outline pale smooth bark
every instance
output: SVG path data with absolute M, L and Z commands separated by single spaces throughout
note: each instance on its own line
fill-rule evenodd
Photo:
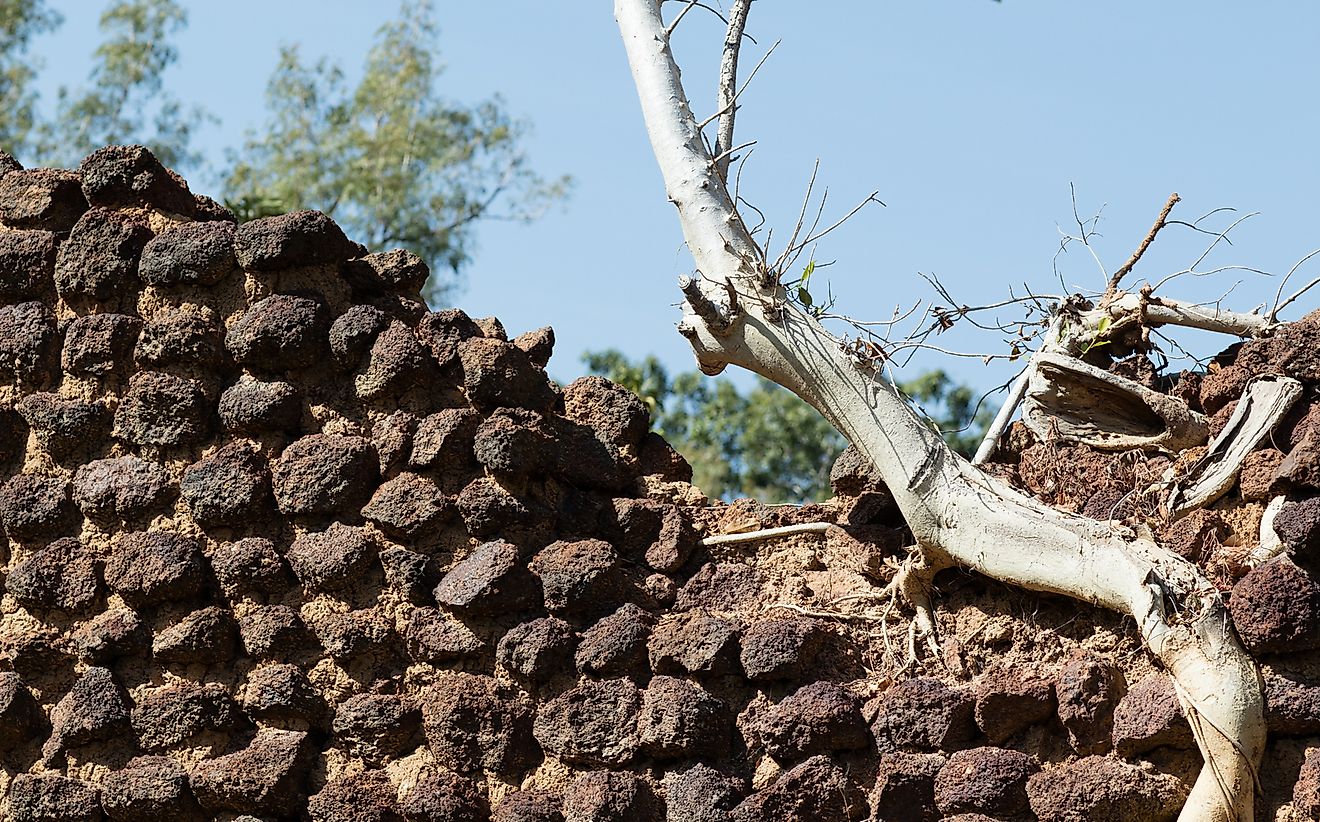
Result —
M 691 343 L 703 372 L 717 373 L 729 364 L 742 366 L 786 387 L 814 406 L 876 465 L 932 567 L 955 563 L 1005 582 L 1093 603 L 1133 616 L 1148 647 L 1173 676 L 1206 762 L 1181 815 L 1181 820 L 1251 821 L 1256 769 L 1266 741 L 1261 692 L 1256 666 L 1237 641 L 1218 593 L 1196 566 L 1154 543 L 1107 524 L 1059 512 L 990 477 L 951 451 L 873 366 L 856 363 L 815 319 L 790 303 L 738 215 L 699 134 L 667 42 L 658 0 L 616 0 L 615 12 L 639 96 L 652 147 L 700 275 L 685 288 L 684 316 L 679 328 Z

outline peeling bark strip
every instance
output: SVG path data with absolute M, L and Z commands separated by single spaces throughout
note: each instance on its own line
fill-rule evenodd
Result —
M 1097 522 L 1056 511 L 986 475 L 958 456 L 909 408 L 895 388 L 867 367 L 857 367 L 820 323 L 788 302 L 782 288 L 761 272 L 746 272 L 745 261 L 766 259 L 740 220 L 699 133 L 669 47 L 658 0 L 616 0 L 615 10 L 655 155 L 701 277 L 693 282 L 708 303 L 720 305 L 736 292 L 741 309 L 718 334 L 703 317 L 703 300 L 686 299 L 680 329 L 692 345 L 703 372 L 716 373 L 728 364 L 739 365 L 781 384 L 814 406 L 876 465 L 921 546 L 926 564 L 957 563 L 1004 582 L 1098 604 L 1133 616 L 1147 645 L 1173 676 L 1206 762 L 1179 818 L 1210 822 L 1252 820 L 1255 771 L 1266 741 L 1261 690 L 1255 665 L 1236 639 L 1219 594 L 1196 566 L 1150 541 Z M 1201 328 L 1214 320 L 1187 316 L 1189 307 L 1160 306 Z M 1147 321 L 1160 322 L 1152 304 L 1147 307 Z

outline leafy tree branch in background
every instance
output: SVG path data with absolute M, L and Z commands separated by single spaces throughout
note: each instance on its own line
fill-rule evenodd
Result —
M 498 97 L 468 107 L 445 100 L 436 87 L 442 70 L 437 57 L 437 34 L 430 2 L 403 3 L 399 20 L 383 25 L 366 60 L 364 75 L 355 88 L 347 88 L 342 70 L 324 58 L 307 64 L 296 47 L 286 47 L 267 90 L 268 123 L 233 159 L 225 188 L 241 216 L 261 216 L 263 212 L 315 208 L 332 215 L 348 233 L 375 250 L 404 246 L 450 272 L 443 280 L 434 275 L 426 296 L 435 305 L 452 297 L 460 268 L 471 258 L 474 224 L 481 219 L 531 220 L 566 194 L 569 179 L 545 180 L 531 171 L 521 145 L 527 127 L 509 116 Z
M 723 498 L 752 497 L 768 501 L 803 502 L 829 497 L 829 475 L 832 463 L 847 443 L 823 417 L 792 393 L 762 378 L 745 395 L 729 380 L 711 380 L 695 370 L 672 376 L 653 355 L 634 362 L 613 348 L 583 355 L 588 370 L 622 385 L 640 396 L 651 411 L 652 427 L 688 458 L 694 470 L 694 483 L 710 495 Z M 988 424 L 990 413 L 976 410 L 977 395 L 970 386 L 956 384 L 943 370 L 925 372 L 899 386 L 926 410 L 932 425 L 943 433 L 950 446 L 967 456 L 974 452 Z
M 0 145 L 16 156 L 26 157 L 33 153 L 38 119 L 36 108 L 37 96 L 31 85 L 41 67 L 40 61 L 29 54 L 30 41 L 34 36 L 56 29 L 62 22 L 60 15 L 46 8 L 43 0 L 4 0 L 0 5 Z

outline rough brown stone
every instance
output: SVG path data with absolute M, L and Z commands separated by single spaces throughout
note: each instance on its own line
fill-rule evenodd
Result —
M 186 217 L 194 214 L 195 200 L 182 178 L 169 172 L 149 149 L 141 145 L 111 145 L 97 149 L 82 159 L 79 169 L 84 196 L 91 205 L 118 208 L 133 206 L 151 206 Z
M 1111 746 L 1114 710 L 1126 687 L 1121 672 L 1112 665 L 1082 652 L 1073 655 L 1060 669 L 1055 683 L 1058 717 L 1068 733 L 1070 744 L 1080 754 L 1098 754 L 1107 752 Z
M 190 536 L 164 531 L 126 533 L 117 541 L 105 568 L 106 583 L 131 607 L 140 608 L 188 598 L 200 592 L 203 581 L 203 558 L 200 544 Z
M 293 431 L 297 429 L 302 413 L 301 393 L 292 385 L 282 381 L 262 381 L 245 374 L 221 394 L 218 407 L 219 419 L 225 430 L 241 434 L 259 433 L 269 431 Z
M 131 714 L 131 724 L 137 735 L 139 744 L 144 750 L 153 751 L 175 746 L 206 730 L 221 730 L 231 728 L 238 719 L 238 708 L 224 685 L 214 682 L 202 684 L 183 682 L 156 689 L 137 696 Z
M 818 754 L 866 747 L 871 741 L 858 699 L 852 693 L 833 683 L 821 681 L 802 687 L 786 698 L 757 716 L 751 731 L 769 754 L 778 761 L 793 762 Z
M 1027 781 L 1027 791 L 1032 812 L 1043 822 L 1072 822 L 1076 820 L 1123 820 L 1127 822 L 1152 822 L 1174 818 L 1186 798 L 1187 789 L 1175 776 L 1153 772 L 1108 757 L 1088 756 L 1033 774 Z
M 327 339 L 328 321 L 324 305 L 318 300 L 303 296 L 276 294 L 255 303 L 230 327 L 224 345 L 237 362 L 251 369 L 264 372 L 292 371 L 314 365 L 322 358 Z
M 1036 769 L 1029 756 L 1019 752 L 990 746 L 954 752 L 935 779 L 935 801 L 939 810 L 947 816 L 960 813 L 982 813 L 994 817 L 1013 817 L 1028 811 L 1027 780 Z
M 237 265 L 234 249 L 235 227 L 233 223 L 222 221 L 179 223 L 149 241 L 143 249 L 139 264 L 139 277 L 146 283 L 160 287 L 211 286 L 235 272 Z
M 915 754 L 896 752 L 881 755 L 877 764 L 876 780 L 870 798 L 874 813 L 872 819 L 876 822 L 899 822 L 938 822 L 942 817 L 935 804 L 935 779 L 948 760 L 945 756 L 938 754 Z
M 375 557 L 374 547 L 362 529 L 335 522 L 323 531 L 308 533 L 294 541 L 285 553 L 295 575 L 307 591 L 314 592 L 339 590 L 356 583 Z
M 307 817 L 314 822 L 399 822 L 402 818 L 396 797 L 396 791 L 384 770 L 370 770 L 365 772 L 343 775 L 326 783 L 319 792 L 310 797 L 307 804 Z
M 648 643 L 648 650 L 651 666 L 656 673 L 680 675 L 686 673 L 710 675 L 732 674 L 738 672 L 738 626 L 731 621 L 701 612 L 692 612 L 662 618 L 653 630 Z
M 11 822 L 98 822 L 103 818 L 98 789 L 94 784 L 52 773 L 34 775 L 22 773 L 15 776 L 9 790 L 9 811 Z
M 420 726 L 420 712 L 411 702 L 396 695 L 363 693 L 347 698 L 337 706 L 333 723 L 333 730 L 338 742 L 354 754 L 370 762 L 380 762 L 403 751 L 414 737 Z
M 266 462 L 254 445 L 237 439 L 185 469 L 180 484 L 180 492 L 194 520 L 205 528 L 237 524 L 262 518 L 272 510 L 269 473 Z
M 81 216 L 59 248 L 55 270 L 55 283 L 61 297 L 68 301 L 101 303 L 136 292 L 141 286 L 137 273 L 141 252 L 153 234 L 144 222 L 122 213 L 100 208 L 92 208 Z
M 574 651 L 579 639 L 569 624 L 555 617 L 547 617 L 520 624 L 511 629 L 498 643 L 496 657 L 501 666 L 519 681 L 533 685 L 541 684 L 558 674 L 571 670 Z
M 1234 626 L 1248 649 L 1254 653 L 1294 652 L 1320 647 L 1320 583 L 1285 555 L 1268 561 L 1251 570 L 1233 587 L 1228 606 Z
M 535 719 L 534 734 L 537 742 L 548 752 L 565 762 L 586 767 L 609 767 L 629 764 L 639 750 L 637 723 L 642 704 L 637 687 L 625 679 L 598 681 L 588 681 L 541 705 Z
M 306 674 L 295 665 L 284 663 L 263 665 L 251 671 L 248 675 L 242 699 L 243 710 L 250 716 L 265 721 L 293 721 L 316 727 L 326 718 L 327 706 L 319 692 L 313 687 Z
M 212 812 L 223 811 L 256 814 L 289 815 L 301 806 L 306 795 L 305 785 L 312 749 L 305 732 L 265 728 L 260 730 L 248 746 L 240 751 L 200 762 L 191 770 L 190 779 L 192 790 L 203 807 Z
M 88 207 L 81 185 L 81 180 L 77 172 L 59 169 L 37 168 L 7 173 L 0 177 L 0 219 L 8 226 L 25 229 L 40 229 L 58 233 L 69 232 Z
M 610 544 L 600 540 L 583 540 L 571 542 L 559 541 L 544 548 L 529 562 L 528 569 L 540 579 L 546 608 L 552 612 L 579 615 L 598 613 L 616 608 L 626 595 L 625 582 L 617 553 Z
M 101 594 L 101 573 L 100 564 L 92 553 L 85 549 L 77 538 L 62 538 L 35 552 L 11 567 L 6 584 L 8 591 L 20 605 L 30 610 L 40 612 L 55 610 L 75 613 L 87 610 L 99 601 Z
M 246 595 L 270 595 L 282 593 L 291 585 L 287 567 L 271 540 L 260 537 L 250 537 L 231 542 L 220 543 L 211 555 L 211 565 L 217 580 L 228 597 L 237 598 Z
M 168 373 L 145 371 L 134 374 L 114 416 L 114 435 L 135 445 L 177 446 L 195 444 L 209 435 L 212 427 L 213 409 L 200 384 L 194 380 Z
M 143 325 L 139 318 L 120 314 L 108 313 L 97 313 L 75 318 L 68 326 L 65 333 L 61 357 L 61 366 L 67 373 L 83 375 L 101 375 L 113 373 L 131 364 L 131 353 Z
M 583 633 L 575 655 L 576 664 L 581 671 L 599 676 L 616 676 L 623 675 L 640 678 L 650 672 L 647 646 L 656 618 L 633 603 L 626 603 L 614 613 L 605 617 Z
M 37 301 L 0 307 L 0 372 L 28 384 L 42 385 L 49 381 L 58 368 L 61 343 L 54 316 L 48 307 Z
M 43 753 L 48 761 L 64 750 L 92 742 L 113 738 L 130 730 L 130 716 L 127 698 L 123 688 L 108 667 L 88 667 L 50 712 L 51 736 L 43 747 Z
M 817 655 L 822 649 L 827 633 L 818 621 L 805 618 L 766 619 L 753 622 L 743 633 L 741 641 L 740 661 L 747 678 L 754 681 L 796 680 L 803 678 L 814 665 Z
M 433 591 L 437 602 L 462 613 L 487 614 L 514 611 L 531 602 L 534 595 L 536 582 L 522 561 L 518 547 L 503 540 L 496 540 L 480 545 L 448 571 Z
M 1191 729 L 1179 704 L 1172 680 L 1166 674 L 1153 674 L 1135 684 L 1119 702 L 1114 712 L 1113 727 L 1114 748 L 1121 757 L 1130 758 L 1162 746 L 1181 748 L 1195 747 Z
M 474 772 L 482 769 L 505 775 L 518 773 L 540 762 L 540 750 L 532 734 L 532 705 L 512 689 L 500 685 L 490 677 L 465 673 L 441 673 L 421 697 L 424 731 L 432 754 L 440 765 L 461 772 Z
M 78 658 L 90 663 L 104 665 L 118 658 L 145 654 L 151 647 L 151 632 L 135 611 L 127 608 L 114 608 L 96 615 L 91 619 L 78 625 L 70 636 L 71 648 Z
M 324 434 L 313 434 L 301 438 L 289 445 L 272 465 L 273 489 L 279 509 L 286 514 L 331 514 L 344 510 L 360 508 L 376 482 L 378 461 L 369 440 L 361 437 Z
M 775 820 L 837 820 L 843 822 L 862 818 L 866 812 L 866 800 L 845 769 L 823 755 L 817 755 L 783 773 L 771 786 L 751 795 L 733 810 L 731 817 L 734 822 L 771 822 Z
M 687 680 L 664 676 L 654 677 L 642 694 L 642 706 L 636 722 L 641 751 L 656 759 L 720 759 L 730 752 L 733 724 L 729 707 L 695 683 Z
M 20 231 L 0 233 L 0 302 L 11 303 L 39 299 L 52 288 L 56 254 L 56 236 L 50 231 Z
M 963 747 L 974 738 L 976 731 L 974 723 L 974 696 L 970 689 L 950 686 L 934 679 L 912 679 L 893 685 L 879 696 L 872 728 L 879 751 L 909 750 L 925 752 L 950 751 Z
M 664 816 L 663 804 L 645 780 L 635 773 L 623 771 L 594 771 L 580 775 L 564 790 L 563 811 L 565 822 L 632 822 L 636 820 L 659 820 Z
M 247 271 L 274 271 L 298 267 L 336 263 L 357 255 L 357 246 L 346 238 L 339 226 L 323 212 L 307 210 L 253 220 L 239 226 L 235 236 L 235 252 L 238 262 Z
M 407 651 L 411 658 L 418 663 L 437 664 L 448 662 L 478 653 L 485 647 L 484 643 L 464 624 L 432 608 L 415 608 L 410 613 L 404 637 Z
M 233 657 L 238 647 L 237 626 L 232 613 L 218 606 L 209 606 L 192 612 L 178 622 L 156 634 L 152 647 L 152 654 L 159 663 L 185 665 L 202 663 L 209 664 L 223 664 Z
M 174 495 L 174 489 L 169 474 L 160 466 L 134 456 L 126 456 L 87 462 L 75 471 L 72 486 L 73 500 L 87 517 L 101 521 L 125 521 L 137 518 L 162 505 Z
M 1050 681 L 1034 672 L 1015 665 L 1000 665 L 989 668 L 976 683 L 975 719 L 991 744 L 1001 745 L 1019 731 L 1052 717 L 1056 710 L 1055 698 Z
M 404 472 L 380 485 L 362 511 L 362 516 L 389 534 L 407 539 L 419 537 L 435 529 L 454 513 L 453 500 L 446 496 L 433 481 L 421 475 Z
M 177 820 L 198 819 L 198 809 L 192 795 L 187 774 L 179 763 L 165 756 L 144 756 L 131 759 L 124 768 L 107 774 L 102 783 L 101 803 L 106 814 L 112 822 L 155 822 L 166 819 Z

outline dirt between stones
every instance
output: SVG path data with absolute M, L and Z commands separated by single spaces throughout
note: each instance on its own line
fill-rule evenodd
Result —
M 1155 820 L 1173 818 L 1201 764 L 1168 680 L 1142 650 L 1132 622 L 1072 601 L 1015 590 L 956 569 L 935 580 L 941 655 L 908 663 L 910 612 L 878 596 L 913 542 L 885 489 L 851 448 L 835 464 L 832 501 L 800 507 L 711 501 L 691 485 L 687 462 L 654 433 L 639 399 L 598 377 L 559 386 L 545 376 L 554 336 L 547 327 L 510 338 L 498 320 L 422 304 L 425 263 L 405 251 L 370 254 L 317 211 L 237 223 L 140 147 L 111 146 L 89 155 L 77 171 L 24 170 L 5 156 L 0 198 L 0 818 L 18 820 L 568 820 Z M 1249 464 L 1240 491 L 1178 526 L 1163 523 L 1135 490 L 1168 467 L 1169 456 L 1103 453 L 1011 431 L 993 472 L 1058 507 L 1144 526 L 1205 568 L 1229 595 L 1237 628 L 1262 661 L 1272 740 L 1262 772 L 1261 819 L 1309 819 L 1320 813 L 1320 592 L 1312 574 L 1320 540 L 1316 323 L 1304 320 L 1274 338 L 1231 348 L 1203 375 L 1184 374 L 1159 385 L 1219 419 L 1253 374 L 1285 372 L 1308 383 L 1305 399 Z M 1281 494 L 1289 500 L 1274 522 L 1287 554 L 1249 570 L 1265 502 Z M 703 547 L 702 537 L 808 522 L 830 524 L 824 532 Z

